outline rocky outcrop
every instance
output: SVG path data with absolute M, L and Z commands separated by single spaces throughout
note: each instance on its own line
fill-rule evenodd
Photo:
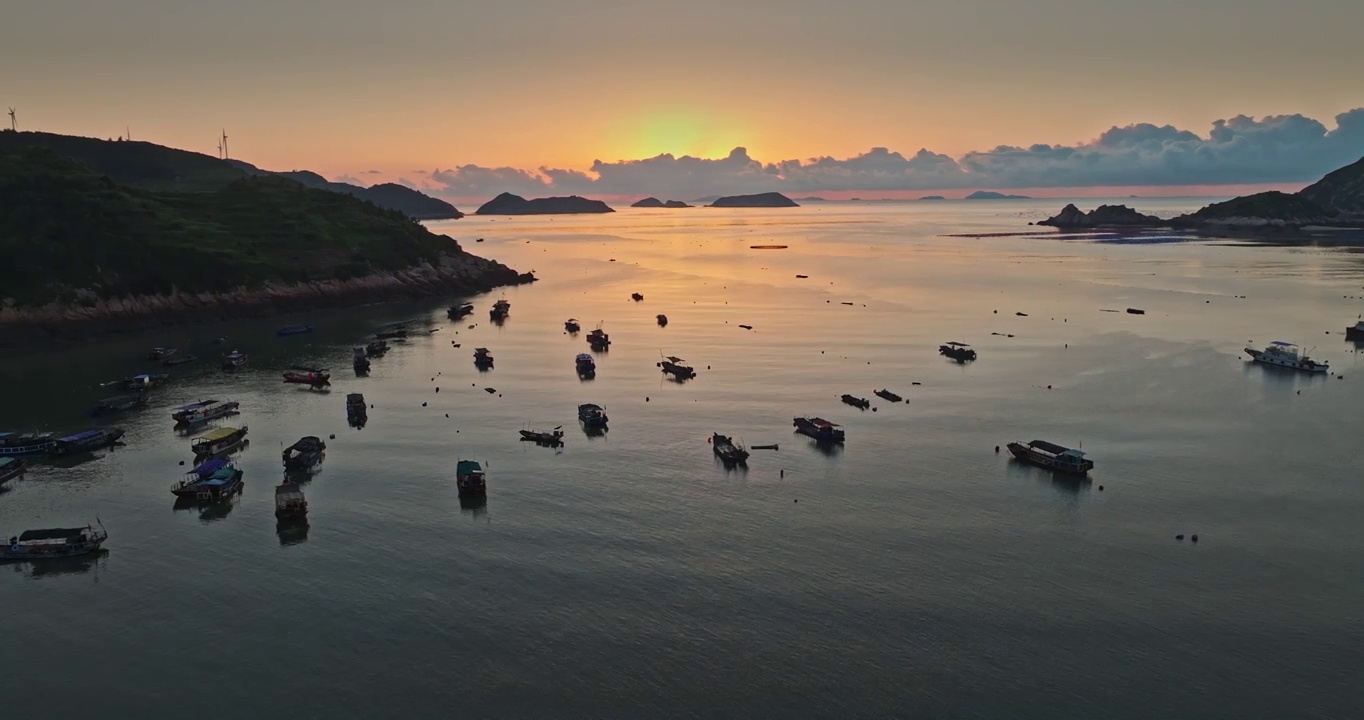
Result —
M 721 197 L 714 200 L 708 207 L 727 208 L 761 208 L 800 207 L 797 203 L 780 193 L 774 192 L 757 194 Z
M 9 300 L 0 301 L 0 347 L 41 342 L 79 340 L 107 334 L 191 323 L 249 317 L 264 317 L 283 313 L 355 305 L 384 300 L 486 291 L 499 286 L 534 282 L 534 275 L 518 272 L 500 263 L 465 253 L 443 256 L 438 266 L 425 263 L 402 270 L 378 273 L 342 280 L 337 279 L 302 283 L 268 283 L 256 288 L 243 287 L 223 292 L 195 292 L 179 289 L 164 295 L 101 298 L 90 290 L 76 290 L 77 303 L 52 303 L 40 306 L 20 306 Z
M 1327 174 L 1319 181 L 1300 191 L 1297 195 L 1323 208 L 1337 211 L 1342 215 L 1355 219 L 1364 219 L 1364 157 L 1357 162 Z
M 1106 228 L 1157 227 L 1170 224 L 1155 216 L 1142 214 L 1124 205 L 1102 205 L 1086 214 L 1073 204 L 1068 204 L 1060 213 L 1036 224 L 1066 229 Z
M 1170 224 L 1175 227 L 1214 230 L 1290 231 L 1309 226 L 1338 224 L 1338 213 L 1334 210 L 1325 208 L 1299 195 L 1273 191 L 1240 197 L 1207 206 L 1196 212 L 1171 219 Z
M 513 194 L 504 192 L 478 208 L 475 214 L 482 215 L 524 215 L 547 214 L 590 214 L 615 212 L 606 203 L 577 196 L 536 198 L 529 200 Z
M 654 197 L 648 197 L 631 204 L 631 208 L 664 208 L 665 206 L 663 202 Z

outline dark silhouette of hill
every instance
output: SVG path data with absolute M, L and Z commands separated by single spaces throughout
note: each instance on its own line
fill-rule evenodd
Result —
M 764 208 L 787 207 L 800 207 L 797 203 L 780 193 L 774 192 L 757 194 L 721 197 L 710 203 L 709 207 L 726 208 Z
M 504 192 L 478 208 L 474 213 L 480 215 L 520 215 L 543 214 L 586 214 L 615 212 L 606 203 L 577 196 L 536 198 L 528 200 L 513 194 Z
M 1348 216 L 1364 217 L 1364 157 L 1352 164 L 1329 173 L 1317 182 L 1300 191 L 1299 196 L 1324 208 L 1335 210 Z
M 404 186 L 393 183 L 386 183 L 367 187 L 341 182 L 334 182 L 315 172 L 304 170 L 277 172 L 263 170 L 243 161 L 228 160 L 236 167 L 250 174 L 272 174 L 290 179 L 311 188 L 343 193 L 371 202 L 382 208 L 398 210 L 417 220 L 459 219 L 465 215 L 449 203 Z

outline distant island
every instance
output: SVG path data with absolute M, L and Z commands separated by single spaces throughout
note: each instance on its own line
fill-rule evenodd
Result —
M 818 196 L 807 196 L 803 197 L 795 198 L 795 202 L 829 202 L 826 198 Z
M 918 198 L 918 200 L 923 201 L 942 201 L 947 199 L 943 196 L 939 195 L 929 195 Z
M 799 207 L 798 204 L 780 193 L 774 192 L 757 194 L 720 197 L 714 200 L 709 206 L 720 208 L 766 208 L 789 207 Z
M 393 298 L 480 291 L 534 279 L 500 264 L 466 253 L 454 239 L 432 233 L 400 211 L 384 209 L 344 193 L 313 189 L 282 176 L 248 174 L 221 159 L 147 143 L 101 140 L 36 133 L 2 132 L 0 140 L 0 252 L 7 260 L 4 283 L 0 283 L 0 343 L 18 344 L 229 317 L 256 316 Z
M 279 172 L 263 170 L 249 163 L 237 160 L 226 160 L 230 164 L 252 175 L 270 174 L 285 177 L 311 188 L 343 193 L 368 201 L 382 208 L 397 210 L 417 220 L 459 219 L 465 215 L 449 203 L 399 184 L 387 183 L 364 187 L 347 183 L 330 181 L 322 175 L 306 170 Z
M 1031 199 L 1029 196 L 1005 194 L 992 191 L 976 191 L 964 197 L 967 200 L 993 200 L 1016 199 Z
M 606 203 L 577 196 L 536 198 L 528 200 L 524 198 L 510 193 L 504 192 L 478 208 L 474 213 L 478 215 L 528 215 L 551 214 L 597 214 L 615 212 Z
M 670 209 L 691 208 L 693 206 L 684 202 L 675 200 L 661 201 L 653 197 L 648 197 L 634 203 L 629 207 L 638 208 L 651 208 Z

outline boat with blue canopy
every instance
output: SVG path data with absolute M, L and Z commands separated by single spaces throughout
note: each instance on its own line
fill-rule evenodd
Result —
M 217 474 L 225 472 L 240 473 L 227 459 L 213 458 L 197 465 L 178 482 L 172 486 L 171 492 L 178 497 L 194 497 L 197 492 L 195 486 Z
M 89 430 L 56 439 L 55 443 L 49 451 L 53 456 L 70 455 L 83 452 L 87 452 L 114 444 L 126 433 L 123 429 L 114 427 Z
M 24 433 L 0 432 L 0 456 L 6 456 L 40 454 L 48 452 L 56 443 L 56 437 L 51 433 Z

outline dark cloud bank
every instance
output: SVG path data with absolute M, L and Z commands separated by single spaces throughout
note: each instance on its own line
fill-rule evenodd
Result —
M 1038 144 L 1027 147 L 1002 146 L 956 158 L 922 149 L 908 157 L 880 146 L 848 160 L 829 157 L 766 163 L 751 158 L 741 146 L 719 160 L 666 154 L 646 159 L 594 163 L 588 172 L 548 168 L 531 171 L 470 165 L 431 172 L 428 177 L 435 192 L 462 197 L 487 196 L 506 191 L 529 196 L 551 194 L 650 195 L 685 198 L 747 192 L 886 191 L 979 188 L 1199 185 L 1309 182 L 1364 155 L 1364 107 L 1338 115 L 1334 129 L 1303 115 L 1268 116 L 1258 120 L 1244 115 L 1216 121 L 1207 137 L 1166 125 L 1138 124 L 1110 129 L 1091 142 L 1074 146 Z

